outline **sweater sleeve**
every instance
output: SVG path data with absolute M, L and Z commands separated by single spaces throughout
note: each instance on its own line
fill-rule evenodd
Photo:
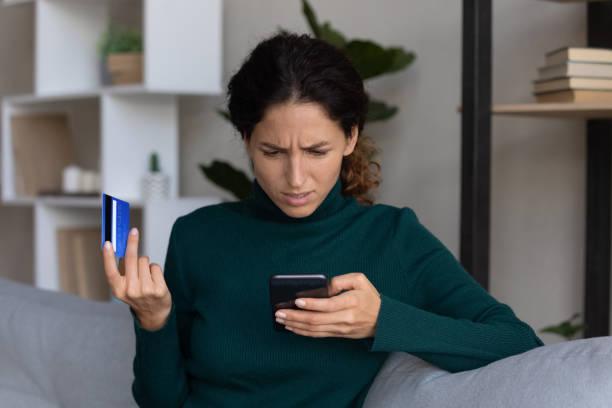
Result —
M 180 264 L 177 234 L 178 218 L 172 227 L 164 267 L 164 278 L 172 296 L 172 307 L 169 316 L 164 325 L 160 329 L 152 331 L 142 328 L 134 311 L 129 307 L 133 318 L 136 341 L 135 354 L 133 365 L 134 379 L 132 385 L 132 395 L 140 407 L 180 407 L 185 401 L 189 393 L 189 388 L 185 366 L 185 358 L 189 349 L 189 332 L 191 328 L 193 317 L 193 313 L 183 277 L 183 271 Z
M 415 273 L 412 287 L 406 288 L 405 299 L 414 299 L 420 308 L 401 300 L 398 295 L 381 294 L 381 303 L 374 337 L 365 341 L 369 351 L 402 351 L 407 352 L 450 372 L 464 371 L 481 367 L 494 361 L 544 345 L 529 325 L 518 319 L 509 306 L 494 299 L 462 266 L 450 251 L 421 224 L 412 210 L 406 207 L 408 223 L 400 223 L 399 242 L 412 242 L 412 254 L 409 248 L 400 248 L 400 257 L 405 253 L 411 261 L 404 267 L 407 273 Z M 406 234 L 410 235 L 410 240 L 406 240 Z

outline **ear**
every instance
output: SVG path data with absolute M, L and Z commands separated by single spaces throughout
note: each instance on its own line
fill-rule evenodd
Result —
M 354 151 L 358 138 L 358 128 L 356 125 L 352 127 L 351 132 L 351 136 L 344 150 L 343 155 L 346 156 L 350 155 Z

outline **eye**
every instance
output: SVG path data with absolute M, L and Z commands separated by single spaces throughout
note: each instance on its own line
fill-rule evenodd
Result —
M 316 156 L 322 156 L 326 154 L 328 152 L 326 151 L 312 150 L 309 152 Z
M 262 149 L 263 154 L 266 156 L 275 156 L 280 152 L 276 151 L 263 151 Z

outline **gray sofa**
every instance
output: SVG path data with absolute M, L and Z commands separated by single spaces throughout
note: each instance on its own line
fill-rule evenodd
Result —
M 125 304 L 87 301 L 71 295 L 42 290 L 0 277 L 0 408 L 136 407 L 131 394 L 132 365 L 135 343 L 131 316 Z M 391 353 L 369 391 L 364 407 L 475 408 L 479 407 L 540 408 L 583 407 L 612 408 L 612 337 L 607 336 L 548 345 L 495 362 L 479 369 L 455 373 L 446 372 L 410 354 L 401 352 Z

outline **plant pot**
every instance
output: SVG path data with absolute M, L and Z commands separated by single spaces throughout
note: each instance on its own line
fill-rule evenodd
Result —
M 140 51 L 136 53 L 123 53 L 109 54 L 106 59 L 107 70 L 111 78 L 111 83 L 115 85 L 122 84 L 142 83 L 142 67 L 143 55 Z
M 99 61 L 99 69 L 100 81 L 102 86 L 107 86 L 112 85 L 112 79 L 108 70 L 106 58 L 102 57 L 101 57 Z
M 158 199 L 167 199 L 169 196 L 169 178 L 166 174 L 158 172 L 149 172 L 144 175 L 142 179 L 142 196 L 143 200 Z

